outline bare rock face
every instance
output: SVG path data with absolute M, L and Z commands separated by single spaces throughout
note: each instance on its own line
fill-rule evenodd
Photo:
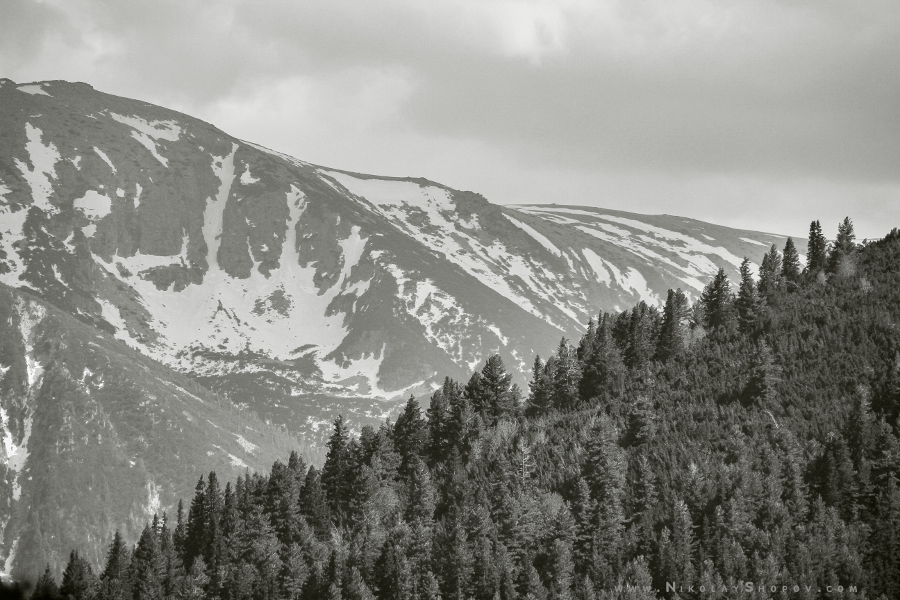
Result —
M 0 307 L 18 324 L 37 306 L 53 317 L 34 330 L 13 324 L 0 356 L 0 383 L 6 463 L 1 555 L 13 569 L 37 542 L 27 527 L 37 508 L 24 509 L 23 498 L 48 498 L 50 479 L 24 473 L 57 468 L 65 447 L 111 464 L 108 479 L 71 482 L 87 498 L 112 481 L 130 491 L 119 499 L 109 492 L 98 501 L 109 508 L 103 525 L 85 524 L 99 542 L 127 515 L 144 518 L 148 481 L 159 487 L 160 507 L 191 491 L 180 476 L 161 484 L 154 466 L 132 477 L 152 456 L 210 468 L 226 454 L 249 465 L 249 458 L 232 451 L 186 446 L 186 440 L 155 439 L 139 424 L 160 419 L 178 430 L 201 425 L 199 391 L 194 409 L 170 383 L 186 378 L 269 420 L 316 439 L 340 411 L 358 425 L 383 419 L 409 394 L 426 394 L 446 376 L 463 377 L 497 351 L 522 382 L 535 353 L 550 351 L 562 336 L 575 338 L 598 310 L 624 309 L 641 300 L 657 304 L 671 287 L 696 295 L 720 266 L 734 277 L 744 255 L 758 263 L 772 242 L 783 246 L 783 236 L 736 230 L 672 216 L 647 216 L 585 207 L 493 205 L 476 193 L 454 190 L 428 180 L 361 175 L 313 165 L 234 138 L 202 121 L 139 101 L 102 94 L 85 84 L 56 81 L 21 85 L 4 79 L 0 88 Z M 137 407 L 152 395 L 159 414 L 146 416 Z M 56 536 L 55 547 L 85 542 Z M 115 380 L 121 394 L 105 396 Z M 35 378 L 29 359 L 44 370 Z M 146 385 L 158 391 L 122 391 Z M 102 371 L 105 389 L 93 384 Z M 143 381 L 148 369 L 156 384 Z

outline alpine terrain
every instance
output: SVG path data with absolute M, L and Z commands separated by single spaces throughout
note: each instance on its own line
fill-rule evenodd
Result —
M 784 246 L 784 236 L 732 229 L 669 215 L 650 216 L 578 206 L 538 205 L 497 206 L 475 192 L 456 190 L 425 179 L 364 175 L 311 164 L 233 137 L 198 119 L 143 102 L 100 93 L 87 84 L 58 81 L 19 84 L 3 78 L 0 82 L 0 453 L 0 559 L 4 572 L 30 575 L 48 561 L 59 570 L 70 547 L 92 545 L 95 563 L 115 528 L 133 542 L 150 513 L 170 511 L 203 472 L 262 468 L 298 445 L 288 431 L 314 439 L 328 434 L 331 421 L 340 411 L 355 428 L 395 413 L 408 396 L 430 394 L 448 375 L 460 379 L 498 352 L 523 386 L 535 354 L 580 335 L 597 310 L 625 310 L 640 301 L 661 306 L 670 287 L 694 299 L 720 267 L 735 281 L 744 256 L 757 265 L 772 244 Z

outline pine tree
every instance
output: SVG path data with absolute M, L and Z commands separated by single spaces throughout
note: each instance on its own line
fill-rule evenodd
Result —
M 184 544 L 183 556 L 186 568 L 190 569 L 195 559 L 203 554 L 206 531 L 205 492 L 206 488 L 204 477 L 201 476 L 195 488 L 195 493 L 188 514 Z
M 785 243 L 782 262 L 781 273 L 782 278 L 787 282 L 794 283 L 798 281 L 801 273 L 800 261 L 798 252 L 792 238 L 788 237 Z
M 30 600 L 60 600 L 60 594 L 58 585 L 48 563 L 36 583 L 31 595 Z
M 764 298 L 768 299 L 773 297 L 778 290 L 781 281 L 782 259 L 774 243 L 763 258 L 759 272 L 758 292 Z
M 625 483 L 625 462 L 623 453 L 617 442 L 618 435 L 614 425 L 606 415 L 601 415 L 592 431 L 592 437 L 588 450 L 588 457 L 584 467 L 584 475 L 589 484 L 592 496 L 598 507 L 596 528 L 593 540 L 593 580 L 601 585 L 606 585 L 614 582 L 623 557 L 622 550 L 624 527 L 623 495 Z
M 328 451 L 325 464 L 322 471 L 321 483 L 327 499 L 330 512 L 333 518 L 340 523 L 349 517 L 349 506 L 351 494 L 348 484 L 348 480 L 351 474 L 351 458 L 348 448 L 348 433 L 345 420 L 341 414 L 334 422 L 334 427 L 332 435 L 328 443 Z
M 420 458 L 416 457 L 415 461 L 410 466 L 410 473 L 405 492 L 405 505 L 404 516 L 408 522 L 420 521 L 430 524 L 434 515 L 436 494 L 428 468 Z
M 448 427 L 449 415 L 448 404 L 442 389 L 438 389 L 433 393 L 426 413 L 428 430 L 427 449 L 427 458 L 429 466 L 433 467 L 445 459 L 449 450 Z M 445 379 L 444 388 L 448 385 L 450 381 L 449 377 Z
M 806 273 L 811 277 L 817 276 L 819 272 L 824 271 L 826 266 L 827 252 L 827 242 L 823 234 L 820 222 L 817 220 L 811 222 L 808 242 L 807 255 L 807 262 Z
M 552 406 L 552 394 L 551 385 L 552 381 L 549 371 L 546 366 L 541 360 L 539 355 L 536 355 L 532 371 L 532 381 L 529 383 L 530 393 L 525 405 L 525 414 L 529 417 L 533 417 L 545 414 L 551 410 Z
M 655 307 L 651 307 L 641 300 L 631 311 L 626 348 L 624 354 L 625 364 L 633 371 L 638 371 L 644 368 L 653 357 L 656 346 L 656 327 L 657 313 Z
M 512 384 L 512 373 L 508 373 L 500 356 L 496 354 L 487 359 L 486 363 L 481 372 L 481 389 L 484 396 L 482 401 L 485 406 L 483 410 L 490 416 L 490 422 L 494 423 L 499 419 L 509 416 L 514 416 L 518 408 L 521 395 L 516 385 Z
M 726 326 L 731 322 L 733 310 L 733 297 L 730 284 L 724 270 L 720 268 L 714 278 L 704 289 L 700 298 L 700 302 L 703 308 L 704 327 L 711 330 Z
M 428 425 L 423 417 L 418 401 L 411 395 L 394 426 L 394 445 L 401 458 L 400 469 L 401 476 L 409 476 L 413 465 L 418 463 L 420 457 L 425 451 L 428 434 Z
M 596 507 L 591 495 L 589 486 L 585 478 L 582 477 L 578 479 L 572 511 L 575 522 L 575 537 L 573 547 L 573 552 L 576 571 L 581 574 L 587 573 L 591 563 L 593 552 L 593 540 L 594 520 L 596 512 Z
M 91 600 L 97 583 L 96 578 L 88 561 L 73 550 L 70 554 L 69 560 L 63 573 L 59 591 L 60 597 L 64 600 Z
M 750 261 L 745 257 L 740 267 L 740 272 L 741 280 L 735 304 L 737 310 L 740 328 L 743 332 L 748 333 L 752 332 L 756 329 L 761 313 L 762 306 L 750 270 Z
M 295 471 L 287 467 L 279 461 L 275 461 L 270 472 L 266 489 L 265 508 L 281 544 L 289 545 L 297 541 L 300 514 L 299 505 L 299 495 L 300 491 L 297 477 Z
M 566 339 L 562 338 L 557 348 L 551 386 L 551 404 L 559 410 L 570 410 L 578 406 L 578 385 L 581 378 L 581 372 L 576 357 L 576 352 Z
M 854 228 L 852 222 L 849 217 L 845 217 L 845 219 L 839 224 L 837 236 L 828 258 L 827 272 L 831 274 L 852 274 L 853 270 L 853 259 L 856 249 Z
M 163 600 L 164 596 L 163 582 L 165 575 L 165 564 L 159 545 L 156 531 L 151 526 L 145 526 L 133 555 L 131 568 L 133 577 L 133 600 Z
M 685 329 L 689 316 L 689 310 L 687 298 L 679 287 L 678 291 L 668 290 L 656 351 L 656 358 L 661 362 L 665 362 L 677 356 L 681 355 L 684 350 L 685 336 Z
M 302 514 L 313 528 L 319 538 L 323 539 L 329 535 L 331 527 L 330 511 L 325 493 L 323 489 L 319 473 L 315 467 L 311 466 L 308 471 L 299 498 L 300 509 Z
M 100 577 L 99 589 L 102 600 L 130 600 L 132 593 L 132 586 L 130 566 L 131 562 L 131 554 L 117 529 L 107 555 L 106 565 Z
M 625 367 L 621 352 L 612 335 L 609 316 L 605 314 L 598 324 L 596 334 L 590 353 L 582 367 L 582 375 L 579 385 L 579 394 L 582 400 L 591 400 L 596 399 L 607 400 L 619 397 L 623 390 L 625 375 Z

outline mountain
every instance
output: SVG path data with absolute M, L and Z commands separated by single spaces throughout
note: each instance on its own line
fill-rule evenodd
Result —
M 131 535 L 152 510 L 169 508 L 209 468 L 265 468 L 297 444 L 279 425 L 319 441 L 339 411 L 356 427 L 384 419 L 408 396 L 427 394 L 447 375 L 460 378 L 498 351 L 523 385 L 535 354 L 554 348 L 561 336 L 576 338 L 597 311 L 624 309 L 641 300 L 657 304 L 669 288 L 681 287 L 694 298 L 720 266 L 734 279 L 743 256 L 757 263 L 772 242 L 783 246 L 784 236 L 726 228 L 680 217 L 650 216 L 577 206 L 537 205 L 497 206 L 475 192 L 461 191 L 421 178 L 378 177 L 314 165 L 235 138 L 198 119 L 140 101 L 100 93 L 87 84 L 57 81 L 21 84 L 0 79 L 0 310 L 4 313 L 0 379 L 3 448 L 0 525 L 7 571 L 50 557 L 58 567 L 61 550 L 93 540 L 102 545 L 116 527 L 128 522 Z
M 330 421 L 339 408 L 358 422 L 385 417 L 405 395 L 430 391 L 444 375 L 462 376 L 497 350 L 519 373 L 527 373 L 535 353 L 554 347 L 561 336 L 575 337 L 598 310 L 624 308 L 641 299 L 657 304 L 669 288 L 680 287 L 694 297 L 720 266 L 734 278 L 743 255 L 758 263 L 771 242 L 783 245 L 783 236 L 731 229 L 680 217 L 640 215 L 592 208 L 549 205 L 497 206 L 476 193 L 456 190 L 425 179 L 370 176 L 313 165 L 233 137 L 195 118 L 138 101 L 102 94 L 84 83 L 48 82 L 19 85 L 5 79 L 0 86 L 0 233 L 8 271 L 1 280 L 12 287 L 23 287 L 84 322 L 109 332 L 141 353 L 292 429 L 311 433 Z

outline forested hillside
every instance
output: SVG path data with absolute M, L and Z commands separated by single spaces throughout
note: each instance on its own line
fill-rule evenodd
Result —
M 344 418 L 336 419 L 324 468 L 308 468 L 296 454 L 266 475 L 253 473 L 223 485 L 213 473 L 198 482 L 195 496 L 175 515 L 161 516 L 148 525 L 133 551 L 116 539 L 96 574 L 75 550 L 59 585 L 49 571 L 38 581 L 38 598 L 61 593 L 75 598 L 370 599 L 493 599 L 710 598 L 900 598 L 900 444 L 896 432 L 900 391 L 900 230 L 877 242 L 856 244 L 850 220 L 844 220 L 834 243 L 827 243 L 817 222 L 812 226 L 804 268 L 791 241 L 781 251 L 774 246 L 755 275 L 746 262 L 735 285 L 720 271 L 693 307 L 679 290 L 670 291 L 663 310 L 642 303 L 620 314 L 601 313 L 575 345 L 563 340 L 545 361 L 535 357 L 533 381 L 526 392 L 514 387 L 499 355 L 465 383 L 447 379 L 424 411 L 412 397 L 397 420 L 350 438 Z

